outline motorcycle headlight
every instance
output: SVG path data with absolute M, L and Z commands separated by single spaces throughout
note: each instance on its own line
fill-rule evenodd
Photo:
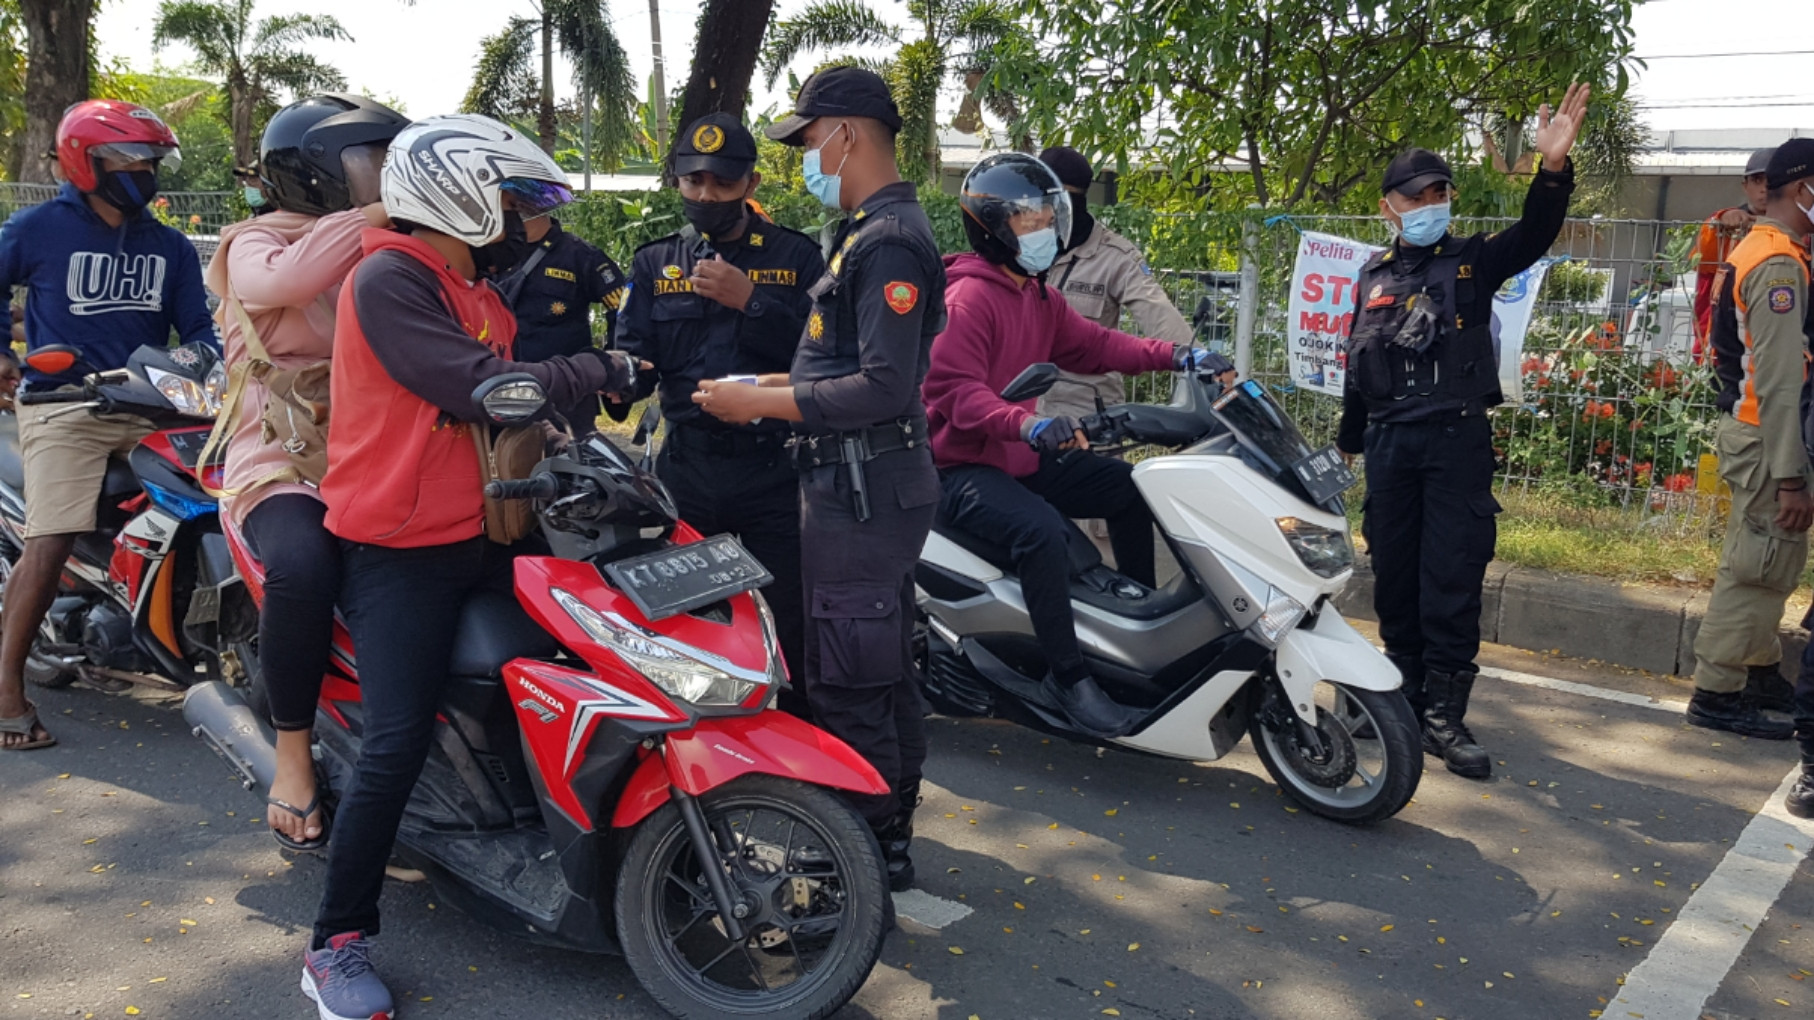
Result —
M 1298 624 L 1307 611 L 1303 605 L 1274 587 L 1268 586 L 1266 606 L 1256 624 L 1265 640 L 1276 645 L 1282 636 Z
M 229 378 L 224 362 L 216 361 L 207 374 L 203 384 L 203 390 L 207 405 L 207 413 L 212 416 L 218 416 L 224 400 L 228 386 Z
M 199 417 L 212 416 L 218 409 L 218 400 L 211 407 L 203 385 L 189 378 L 153 367 L 147 366 L 145 370 L 149 381 L 178 412 Z
M 738 668 L 719 657 L 643 628 L 614 613 L 600 612 L 565 590 L 554 589 L 551 593 L 556 602 L 595 641 L 615 652 L 623 661 L 673 697 L 700 706 L 732 707 L 742 704 L 757 688 L 768 684 L 771 676 Z
M 1353 550 L 1345 531 L 1330 529 L 1292 517 L 1276 518 L 1277 525 L 1295 554 L 1306 567 L 1321 577 L 1332 578 L 1352 568 L 1354 560 Z

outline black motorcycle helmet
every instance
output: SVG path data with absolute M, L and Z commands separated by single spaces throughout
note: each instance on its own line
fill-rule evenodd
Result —
M 262 137 L 259 170 L 267 199 L 279 209 L 318 217 L 353 208 L 345 157 L 370 161 L 375 172 L 390 141 L 410 123 L 409 119 L 380 103 L 361 96 L 331 93 L 305 98 L 281 109 L 271 119 Z
M 1015 216 L 1050 210 L 1060 250 L 1068 243 L 1071 227 L 1071 202 L 1060 181 L 1050 168 L 1033 157 L 1020 153 L 997 153 L 978 162 L 965 177 L 959 193 L 967 237 L 973 250 L 991 263 L 1020 267 L 1021 244 L 1012 224 Z

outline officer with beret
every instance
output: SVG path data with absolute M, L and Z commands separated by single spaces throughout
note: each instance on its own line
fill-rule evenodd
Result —
M 786 445 L 793 432 L 788 422 L 776 418 L 736 426 L 709 415 L 691 400 L 701 381 L 787 372 L 792 362 L 812 304 L 807 292 L 825 271 L 816 241 L 768 220 L 751 201 L 760 180 L 755 139 L 737 116 L 719 113 L 701 118 L 681 133 L 674 145 L 671 168 L 683 199 L 686 225 L 677 232 L 640 247 L 632 257 L 631 297 L 620 317 L 617 347 L 653 366 L 640 377 L 646 393 L 657 390 L 667 427 L 656 469 L 673 496 L 682 518 L 707 535 L 732 532 L 775 577 L 762 592 L 774 615 L 783 656 L 796 683 L 803 674 L 799 480 Z M 781 694 L 781 707 L 805 717 L 805 698 L 797 689 Z
M 595 345 L 591 309 L 594 304 L 604 307 L 605 327 L 602 336 L 611 337 L 628 282 L 617 263 L 593 244 L 563 229 L 559 220 L 546 213 L 524 219 L 525 236 L 532 248 L 524 259 L 493 282 L 518 320 L 515 356 L 518 361 L 537 362 L 577 353 Z M 600 408 L 598 395 L 588 395 L 573 407 L 561 409 L 578 436 L 595 431 Z
M 926 749 L 924 711 L 910 651 L 915 608 L 912 572 L 931 526 L 941 491 L 929 448 L 921 391 L 933 337 L 943 328 L 945 275 L 931 226 L 912 184 L 901 181 L 894 153 L 901 117 L 883 79 L 864 68 L 840 67 L 819 71 L 801 87 L 793 115 L 766 129 L 769 137 L 804 149 L 804 185 L 827 206 L 848 213 L 832 242 L 827 272 L 811 287 L 812 309 L 790 374 L 762 378 L 761 385 L 704 381 L 693 399 L 718 418 L 738 423 L 767 418 L 796 422 L 796 462 L 801 471 L 803 531 L 807 534 L 802 577 L 807 599 L 806 691 L 816 722 L 863 754 L 895 789 L 892 795 L 852 797 L 884 848 L 891 888 L 906 889 L 914 879 L 909 847 Z
M 1350 457 L 1365 453 L 1367 491 L 1363 527 L 1376 580 L 1374 598 L 1382 642 L 1404 678 L 1404 694 L 1421 718 L 1424 748 L 1460 776 L 1483 779 L 1492 773 L 1488 752 L 1476 742 L 1463 721 L 1475 679 L 1484 574 L 1496 545 L 1495 457 L 1486 409 L 1502 403 L 1490 304 L 1501 285 L 1539 260 L 1561 233 L 1574 183 L 1569 153 L 1582 124 L 1590 89 L 1573 85 L 1552 119 L 1548 103 L 1541 108 L 1535 146 L 1542 157 L 1518 223 L 1500 232 L 1457 238 L 1448 233 L 1454 184 L 1448 163 L 1431 151 L 1414 148 L 1394 159 L 1385 170 L 1379 210 L 1396 236 L 1393 244 L 1367 262 L 1359 274 L 1337 448 Z
M 1690 724 L 1767 739 L 1788 739 L 1794 727 L 1764 713 L 1768 710 L 1791 711 L 1794 697 L 1775 667 L 1782 655 L 1778 633 L 1787 598 L 1799 583 L 1808 555 L 1808 530 L 1814 514 L 1802 413 L 1808 402 L 1806 363 L 1808 254 L 1804 239 L 1812 228 L 1808 211 L 1814 206 L 1814 138 L 1784 142 L 1767 160 L 1765 208 L 1713 277 L 1709 341 L 1714 353 L 1721 415 L 1716 436 L 1720 473 L 1732 491 L 1720 566 L 1695 645 L 1695 692 L 1685 713 Z M 1803 741 L 1814 750 L 1814 732 Z

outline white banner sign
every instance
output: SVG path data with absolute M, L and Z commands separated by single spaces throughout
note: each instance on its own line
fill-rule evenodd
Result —
M 1300 237 L 1288 307 L 1288 361 L 1293 385 L 1337 396 L 1342 395 L 1346 369 L 1346 344 L 1358 302 L 1355 287 L 1362 267 L 1380 248 L 1339 237 L 1306 231 Z M 1522 347 L 1544 276 L 1556 259 L 1545 259 L 1506 282 L 1494 297 L 1492 327 L 1502 389 L 1508 403 L 1521 401 Z

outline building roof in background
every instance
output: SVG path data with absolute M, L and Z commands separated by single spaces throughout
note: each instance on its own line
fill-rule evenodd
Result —
M 1755 149 L 1779 145 L 1790 138 L 1814 136 L 1814 129 L 1788 128 L 1723 128 L 1653 132 L 1647 144 L 1639 151 L 1634 172 L 1642 176 L 1742 176 L 1747 159 Z

